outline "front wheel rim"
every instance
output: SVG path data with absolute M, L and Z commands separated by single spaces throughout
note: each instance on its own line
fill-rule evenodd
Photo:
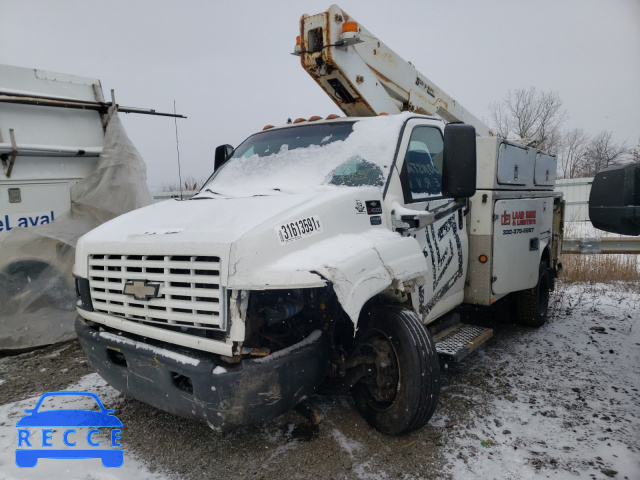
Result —
M 362 379 L 358 387 L 363 391 L 366 402 L 374 409 L 378 411 L 382 411 L 390 409 L 397 398 L 400 382 L 400 368 L 396 350 L 390 339 L 382 331 L 376 331 L 376 334 L 371 336 L 367 341 L 360 346 L 359 350 L 364 354 L 376 354 L 376 362 L 375 375 Z

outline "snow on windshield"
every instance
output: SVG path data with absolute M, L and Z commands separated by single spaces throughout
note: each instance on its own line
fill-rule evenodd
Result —
M 402 115 L 362 119 L 355 121 L 309 124 L 262 132 L 250 137 L 234 151 L 233 157 L 217 172 L 201 192 L 201 196 L 209 196 L 213 193 L 228 196 L 240 196 L 262 194 L 271 194 L 277 191 L 299 193 L 323 189 L 333 185 L 340 186 L 383 185 L 386 181 L 395 152 L 399 135 L 404 119 Z

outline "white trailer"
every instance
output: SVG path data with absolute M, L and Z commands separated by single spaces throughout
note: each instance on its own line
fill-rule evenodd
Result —
M 436 408 L 440 385 L 439 356 L 458 362 L 491 337 L 492 328 L 460 322 L 464 303 L 490 308 L 508 304 L 512 322 L 540 327 L 546 320 L 549 291 L 560 267 L 558 257 L 562 235 L 561 195 L 554 193 L 555 158 L 539 150 L 485 135 L 487 127 L 335 5 L 325 13 L 302 17 L 296 51 L 303 66 L 348 116 L 310 117 L 277 127 L 268 125 L 235 148 L 223 144 L 216 151 L 215 172 L 201 191 L 190 200 L 165 202 L 124 215 L 88 233 L 78 243 L 75 270 L 79 299 L 76 332 L 96 369 L 112 386 L 134 397 L 175 414 L 199 419 L 221 431 L 274 418 L 316 391 L 353 392 L 357 407 L 370 424 L 386 434 L 403 434 L 425 425 Z
M 62 340 L 73 335 L 73 312 L 75 305 L 74 281 L 71 274 L 76 240 L 84 233 L 103 222 L 120 214 L 154 202 L 146 184 L 145 164 L 122 129 L 116 112 L 159 114 L 152 110 L 117 106 L 112 94 L 111 102 L 105 102 L 100 80 L 42 70 L 0 65 L 0 283 L 0 350 L 19 350 Z
M 31 227 L 49 223 L 70 211 L 71 203 L 70 190 L 72 185 L 88 175 L 94 170 L 104 143 L 104 129 L 105 116 L 94 110 L 50 108 L 44 108 L 35 101 L 27 103 L 28 98 L 60 103 L 70 99 L 87 102 L 104 102 L 100 80 L 31 69 L 0 65 L 0 157 L 3 169 L 0 175 L 0 236 L 17 227 Z
M 31 227 L 48 224 L 71 210 L 71 188 L 79 181 L 95 171 L 98 159 L 104 148 L 109 109 L 114 105 L 119 112 L 182 117 L 178 115 L 157 112 L 153 110 L 115 105 L 115 101 L 105 102 L 100 80 L 42 70 L 0 65 L 0 158 L 2 165 L 0 176 L 0 236 L 18 227 Z

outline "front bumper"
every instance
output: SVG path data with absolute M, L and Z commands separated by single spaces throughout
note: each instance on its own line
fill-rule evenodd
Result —
M 317 330 L 301 342 L 264 358 L 244 360 L 235 365 L 226 364 L 213 354 L 188 350 L 162 343 L 135 340 L 131 337 L 106 334 L 90 326 L 78 315 L 75 326 L 80 343 L 94 366 L 105 380 L 119 391 L 162 410 L 184 417 L 203 421 L 215 430 L 226 431 L 243 426 L 265 422 L 289 410 L 307 396 L 313 393 L 324 380 L 328 361 L 327 337 Z

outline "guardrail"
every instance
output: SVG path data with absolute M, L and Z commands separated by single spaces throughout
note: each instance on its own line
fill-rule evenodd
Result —
M 563 238 L 562 249 L 562 254 L 640 254 L 640 237 L 636 238 L 601 238 L 588 237 L 584 238 Z

